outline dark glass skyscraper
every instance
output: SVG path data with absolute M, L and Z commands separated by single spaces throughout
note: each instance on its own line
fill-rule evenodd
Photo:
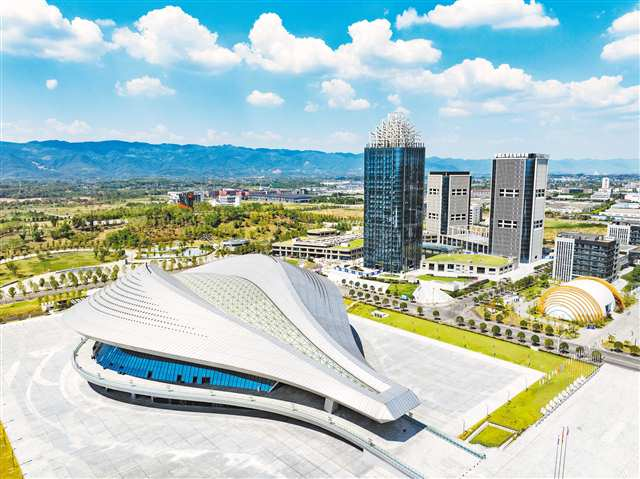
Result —
M 371 268 L 379 268 L 389 272 L 400 272 L 419 268 L 422 250 L 424 180 L 425 168 L 425 149 L 417 132 L 403 114 L 393 112 L 370 134 L 370 142 L 365 149 L 364 156 L 365 223 L 364 234 L 364 266 Z

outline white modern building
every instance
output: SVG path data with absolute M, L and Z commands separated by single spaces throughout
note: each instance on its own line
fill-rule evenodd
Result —
M 100 390 L 124 393 L 132 399 L 173 404 L 239 405 L 289 416 L 332 430 L 332 424 L 325 414 L 341 406 L 380 423 L 396 420 L 418 405 L 419 401 L 413 392 L 378 373 L 365 361 L 358 336 L 350 326 L 338 288 L 326 278 L 264 255 L 245 255 L 223 259 L 173 276 L 152 265 L 144 265 L 70 309 L 66 314 L 66 322 L 84 338 L 74 355 L 75 369 Z M 318 413 L 300 414 L 304 408 Z
M 611 223 L 607 225 L 607 236 L 614 238 L 618 241 L 620 245 L 628 245 L 630 240 L 631 232 L 631 227 L 629 224 L 619 223 Z

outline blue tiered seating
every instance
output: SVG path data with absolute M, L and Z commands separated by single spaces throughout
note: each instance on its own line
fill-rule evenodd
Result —
M 180 383 L 223 388 L 247 390 L 262 392 L 270 392 L 276 382 L 264 378 L 213 368 L 198 365 L 172 361 L 168 359 L 157 358 L 146 355 L 125 350 L 112 345 L 102 344 L 96 355 L 96 361 L 103 367 L 119 373 L 141 378 L 171 383 Z

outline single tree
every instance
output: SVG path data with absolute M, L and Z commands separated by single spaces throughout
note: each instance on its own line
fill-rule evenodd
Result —
M 583 346 L 581 345 L 580 345 L 576 347 L 576 353 L 579 358 L 582 358 L 584 354 L 585 350 Z
M 501 324 L 504 322 L 504 315 L 501 313 L 499 313 L 496 317 L 496 321 Z
M 623 347 L 623 343 L 620 341 L 615 341 L 613 345 L 614 350 L 618 352 L 622 352 Z
M 471 318 L 468 322 L 468 324 L 471 329 L 475 329 L 475 321 L 472 319 Z
M 510 339 L 512 337 L 513 333 L 511 329 L 506 329 L 505 333 L 506 337 Z
M 495 325 L 491 328 L 491 330 L 493 335 L 495 336 L 499 336 L 500 334 L 501 329 L 499 326 Z
M 480 325 L 480 329 L 483 333 L 487 331 L 487 324 L 484 322 L 483 321 Z
M 418 315 L 423 316 L 424 311 L 422 306 L 419 306 L 416 308 Z
M 548 336 L 553 336 L 554 332 L 553 326 L 549 325 L 545 326 L 545 334 Z
M 560 352 L 565 354 L 568 353 L 569 349 L 569 347 L 568 343 L 564 342 L 561 342 L 559 345 L 559 350 Z
M 17 292 L 15 287 L 11 286 L 10 288 L 9 286 L 8 292 L 9 296 L 13 299 L 15 297 L 16 293 Z
M 553 349 L 554 343 L 553 339 L 549 338 L 547 338 L 544 340 L 544 344 L 547 349 Z
M 529 324 L 527 320 L 523 319 L 520 322 L 520 327 L 524 329 L 527 329 Z
M 600 351 L 596 350 L 595 350 L 593 351 L 592 352 L 592 360 L 595 362 L 601 362 L 602 360 L 602 354 Z
M 461 316 L 457 316 L 456 319 L 457 324 L 461 326 L 464 325 L 464 318 Z
M 526 337 L 525 333 L 521 331 L 519 333 L 518 331 L 517 337 L 520 342 L 524 342 Z
M 539 336 L 534 334 L 535 335 L 531 336 L 531 342 L 534 346 L 538 346 L 540 343 L 540 338 Z

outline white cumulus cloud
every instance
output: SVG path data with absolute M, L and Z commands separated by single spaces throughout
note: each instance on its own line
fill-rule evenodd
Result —
M 135 29 L 123 28 L 116 29 L 113 34 L 113 42 L 126 50 L 130 56 L 144 60 L 149 63 L 166 66 L 181 63 L 193 65 L 208 71 L 219 71 L 227 69 L 239 63 L 240 59 L 234 52 L 217 44 L 218 34 L 209 30 L 196 19 L 183 11 L 180 7 L 168 6 L 163 8 L 150 11 L 138 19 L 134 24 Z
M 319 105 L 313 102 L 309 102 L 311 101 L 307 102 L 304 108 L 304 111 L 310 113 L 317 112 L 319 109 Z
M 333 79 L 331 80 L 323 81 L 320 88 L 327 98 L 327 103 L 330 108 L 336 108 L 350 110 L 359 110 L 368 109 L 370 106 L 369 102 L 365 99 L 361 98 L 356 98 L 356 93 L 352 86 L 347 82 L 341 79 Z
M 77 17 L 70 20 L 64 17 L 57 7 L 49 4 L 44 0 L 7 0 L 0 2 L 0 17 L 2 18 L 0 35 L 3 39 L 0 43 L 3 52 L 15 55 L 41 57 L 60 61 L 79 62 L 93 61 L 100 58 L 106 52 L 115 47 L 104 39 L 100 26 L 93 21 Z
M 635 10 L 616 19 L 609 28 L 608 33 L 616 39 L 605 45 L 601 53 L 601 58 L 607 61 L 617 61 L 629 59 L 640 59 L 640 10 Z
M 420 94 L 428 93 L 448 99 L 448 103 L 439 111 L 442 116 L 463 116 L 474 113 L 487 114 L 496 114 L 510 112 L 516 113 L 545 108 L 556 110 L 581 110 L 588 109 L 615 114 L 629 115 L 637 110 L 640 97 L 640 85 L 626 87 L 622 85 L 623 76 L 608 76 L 594 77 L 580 81 L 562 82 L 554 79 L 546 80 L 537 80 L 523 70 L 506 64 L 495 66 L 488 60 L 481 58 L 466 60 L 439 73 L 435 73 L 428 70 L 396 73 L 391 79 L 397 88 Z
M 262 92 L 258 90 L 253 90 L 246 98 L 247 103 L 255 106 L 262 107 L 276 107 L 281 105 L 284 103 L 284 99 L 276 93 L 272 92 Z
M 396 25 L 398 29 L 408 28 L 414 25 L 425 24 L 432 24 L 446 28 L 454 28 L 484 26 L 489 26 L 494 29 L 540 28 L 545 27 L 551 27 L 559 25 L 558 19 L 550 17 L 545 14 L 543 5 L 532 0 L 528 3 L 524 0 L 456 0 L 452 5 L 438 5 L 430 11 L 420 16 L 414 7 L 406 10 L 396 18 Z
M 385 19 L 370 21 L 364 20 L 350 25 L 348 31 L 351 41 L 333 49 L 321 38 L 309 37 L 297 37 L 285 28 L 280 17 L 274 13 L 263 13 L 255 22 L 249 34 L 249 42 L 236 44 L 234 50 L 246 63 L 272 72 L 301 73 L 318 70 L 336 71 L 343 76 L 354 76 L 373 73 L 382 64 L 429 64 L 438 61 L 442 53 L 432 45 L 431 41 L 423 39 L 406 40 L 392 40 L 391 24 Z
M 74 120 L 68 124 L 60 121 L 55 118 L 50 118 L 46 120 L 45 124 L 48 130 L 53 134 L 52 137 L 72 137 L 84 134 L 90 131 L 91 127 L 85 122 L 81 120 Z
M 54 90 L 57 88 L 58 84 L 58 80 L 56 79 L 48 79 L 45 81 L 45 85 L 48 90 Z
M 128 80 L 123 84 L 118 81 L 115 85 L 116 93 L 120 96 L 143 96 L 153 98 L 161 96 L 168 96 L 173 95 L 177 92 L 175 90 L 162 84 L 161 80 L 157 78 L 151 77 L 145 75 L 145 76 Z

